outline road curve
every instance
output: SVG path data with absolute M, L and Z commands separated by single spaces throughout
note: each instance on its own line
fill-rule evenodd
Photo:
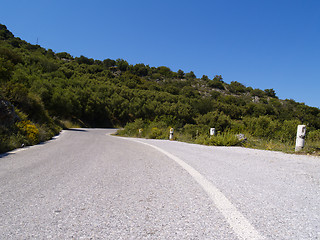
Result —
M 168 141 L 139 139 L 127 139 L 108 135 L 115 130 L 97 129 L 76 129 L 63 132 L 59 138 L 43 144 L 5 154 L 0 157 L 0 239 L 253 239 L 257 237 L 267 239 L 320 239 L 320 159 L 314 157 L 296 156 L 279 153 L 239 148 L 211 147 Z M 193 174 L 177 162 L 175 157 L 199 175 L 204 181 L 222 194 L 231 205 L 219 206 Z M 231 215 L 237 212 L 239 226 L 252 227 L 255 235 L 241 235 L 232 222 L 228 221 L 228 211 Z

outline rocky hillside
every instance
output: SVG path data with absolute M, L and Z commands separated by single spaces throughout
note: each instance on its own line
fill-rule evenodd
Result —
M 66 52 L 55 53 L 50 49 L 45 49 L 38 45 L 33 45 L 13 35 L 4 25 L 0 25 L 0 100 L 1 104 L 0 151 L 6 151 L 23 145 L 34 144 L 47 139 L 58 133 L 61 128 L 71 126 L 105 127 L 124 126 L 129 123 L 140 121 L 159 130 L 160 126 L 173 127 L 192 136 L 197 134 L 206 133 L 209 127 L 215 127 L 220 134 L 227 131 L 237 133 L 241 132 L 254 137 L 265 139 L 273 139 L 285 142 L 294 140 L 296 125 L 301 124 L 307 124 L 309 133 L 320 131 L 320 110 L 295 101 L 291 99 L 282 100 L 277 97 L 275 92 L 272 88 L 263 90 L 246 86 L 238 82 L 234 81 L 229 84 L 223 81 L 223 77 L 218 75 L 211 79 L 204 75 L 198 79 L 192 71 L 187 73 L 182 70 L 175 72 L 165 66 L 151 67 L 142 63 L 133 65 L 122 59 L 114 59 L 95 60 L 84 56 L 74 57 Z

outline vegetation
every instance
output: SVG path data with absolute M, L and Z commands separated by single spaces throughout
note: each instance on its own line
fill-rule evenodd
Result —
M 122 59 L 95 60 L 84 56 L 74 57 L 66 52 L 56 53 L 51 50 L 30 44 L 14 36 L 4 25 L 0 25 L 0 100 L 2 104 L 0 114 L 0 153 L 23 145 L 31 145 L 51 138 L 63 128 L 75 126 L 84 127 L 102 127 L 125 126 L 118 134 L 154 138 L 168 138 L 168 128 L 175 128 L 175 136 L 177 140 L 213 145 L 239 145 L 275 149 L 282 144 L 293 148 L 297 124 L 306 124 L 308 129 L 308 143 L 312 152 L 319 150 L 320 109 L 308 106 L 290 99 L 280 100 L 273 89 L 260 90 L 245 86 L 235 80 L 229 84 L 223 81 L 222 76 L 218 75 L 211 79 L 204 75 L 198 79 L 193 72 L 186 73 L 181 70 L 175 72 L 165 66 L 151 67 L 142 63 L 133 65 Z M 210 127 L 215 127 L 219 133 L 213 138 L 208 136 Z M 246 143 L 240 141 L 234 136 L 242 132 L 248 139 Z M 11 105 L 15 107 L 14 113 L 8 114 Z

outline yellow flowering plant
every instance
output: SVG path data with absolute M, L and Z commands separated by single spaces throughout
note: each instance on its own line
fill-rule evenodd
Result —
M 21 121 L 16 123 L 16 125 L 21 133 L 26 136 L 30 144 L 35 144 L 39 142 L 39 131 L 37 127 L 34 124 L 33 125 L 31 121 L 27 120 L 28 121 Z

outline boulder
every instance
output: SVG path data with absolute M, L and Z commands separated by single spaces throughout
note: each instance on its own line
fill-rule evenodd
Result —
M 14 106 L 8 101 L 1 99 L 0 102 L 0 125 L 3 126 L 9 126 L 13 124 L 17 121 L 20 120 L 14 109 Z
M 244 134 L 240 133 L 241 134 L 237 134 L 236 137 L 237 137 L 239 141 L 244 142 L 248 141 L 247 140 L 247 139 Z

